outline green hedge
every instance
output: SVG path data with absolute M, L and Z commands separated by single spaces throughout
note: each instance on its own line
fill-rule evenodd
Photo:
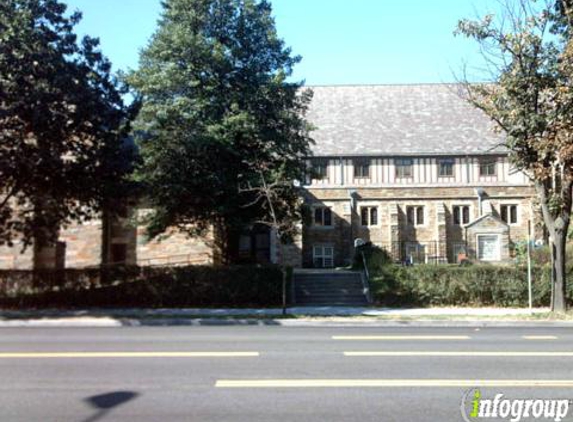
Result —
M 248 266 L 226 267 L 192 266 L 186 267 L 143 269 L 132 269 L 127 278 L 116 278 L 96 287 L 87 288 L 80 286 L 30 294 L 23 294 L 0 298 L 0 306 L 5 307 L 44 308 L 49 307 L 216 307 L 242 307 L 255 306 L 260 307 L 279 306 L 281 302 L 282 277 L 280 268 L 273 266 Z
M 397 305 L 427 306 L 528 306 L 527 268 L 517 267 L 486 265 L 476 265 L 464 267 L 448 265 L 421 265 L 409 267 L 392 266 L 385 267 L 384 273 L 379 272 L 371 279 L 371 287 L 374 299 L 379 305 L 399 306 Z M 550 302 L 550 275 L 547 267 L 535 267 L 533 271 L 533 301 L 535 306 L 548 306 Z M 569 282 L 569 298 L 573 298 L 573 282 Z

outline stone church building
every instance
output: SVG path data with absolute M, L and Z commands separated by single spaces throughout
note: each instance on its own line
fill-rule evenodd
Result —
M 286 248 L 282 258 L 272 236 L 265 229 L 246 234 L 239 239 L 239 254 L 248 262 L 276 262 L 283 259 L 295 267 L 333 267 L 351 263 L 357 238 L 387 249 L 396 261 L 412 263 L 454 263 L 466 258 L 490 262 L 501 262 L 510 260 L 513 245 L 525 241 L 529 222 L 536 223 L 532 202 L 534 191 L 525 175 L 513 168 L 501 144 L 503 137 L 484 114 L 465 102 L 459 85 L 429 84 L 424 85 L 326 86 L 311 87 L 315 94 L 307 117 L 316 129 L 311 135 L 315 140 L 307 180 L 301 182 L 304 202 L 310 210 L 311 221 L 301 229 L 301 234 L 294 244 Z M 137 217 L 147 211 L 131 204 L 126 214 L 114 219 L 106 218 L 61 229 L 59 243 L 53 248 L 21 252 L 22 247 L 0 247 L 0 268 L 9 269 L 92 267 L 104 264 L 173 265 L 213 263 L 212 237 L 191 239 L 180 233 L 168 233 L 159 239 L 150 240 L 145 237 L 145 228 L 137 224 Z
M 313 178 L 306 181 L 304 199 L 312 209 L 312 224 L 303 229 L 302 262 L 303 266 L 324 267 L 346 265 L 353 255 L 354 242 L 358 238 L 386 248 L 397 260 L 415 263 L 454 263 L 465 258 L 494 262 L 505 261 L 510 258 L 511 246 L 526 239 L 528 222 L 535 217 L 532 206 L 534 191 L 525 175 L 512 167 L 502 146 L 503 135 L 495 131 L 493 124 L 484 114 L 464 101 L 462 87 L 454 85 L 429 84 L 424 85 L 350 86 L 315 87 L 309 119 L 319 129 L 312 134 L 316 142 L 311 162 Z

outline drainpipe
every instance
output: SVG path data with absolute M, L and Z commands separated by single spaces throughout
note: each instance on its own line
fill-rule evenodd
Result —
M 351 263 L 354 251 L 354 242 L 353 227 L 354 213 L 356 209 L 356 203 L 358 198 L 358 194 L 356 189 L 349 189 L 348 192 L 350 200 L 350 222 L 349 220 L 350 228 L 350 254 L 349 259 Z

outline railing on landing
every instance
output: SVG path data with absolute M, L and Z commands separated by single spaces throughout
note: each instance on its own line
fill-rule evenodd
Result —
M 363 251 L 359 252 L 361 253 L 363 264 L 363 272 L 361 272 L 361 278 L 363 285 L 363 291 L 366 297 L 369 304 L 373 302 L 370 289 L 370 276 L 368 268 L 367 261 L 365 255 Z

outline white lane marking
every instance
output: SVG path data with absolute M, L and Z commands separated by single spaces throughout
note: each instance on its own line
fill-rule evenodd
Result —
M 203 352 L 43 352 L 21 353 L 0 353 L 0 359 L 37 359 L 68 358 L 189 358 L 212 357 L 220 358 L 245 357 L 259 357 L 259 352 L 208 352 Z
M 332 340 L 338 340 L 359 341 L 363 340 L 367 341 L 374 340 L 386 341 L 399 340 L 468 340 L 472 337 L 464 335 L 365 335 L 363 336 L 332 336 Z
M 345 356 L 354 357 L 457 357 L 455 356 L 462 357 L 573 357 L 573 352 L 519 352 L 473 351 L 349 351 L 344 353 Z
M 523 339 L 528 340 L 555 340 L 559 338 L 557 336 L 549 335 L 530 335 L 528 336 L 522 336 Z
M 269 379 L 265 380 L 217 380 L 215 386 L 217 388 L 354 388 L 425 387 L 525 387 L 548 388 L 573 388 L 573 380 L 484 380 L 476 379 L 472 380 L 456 379 Z

